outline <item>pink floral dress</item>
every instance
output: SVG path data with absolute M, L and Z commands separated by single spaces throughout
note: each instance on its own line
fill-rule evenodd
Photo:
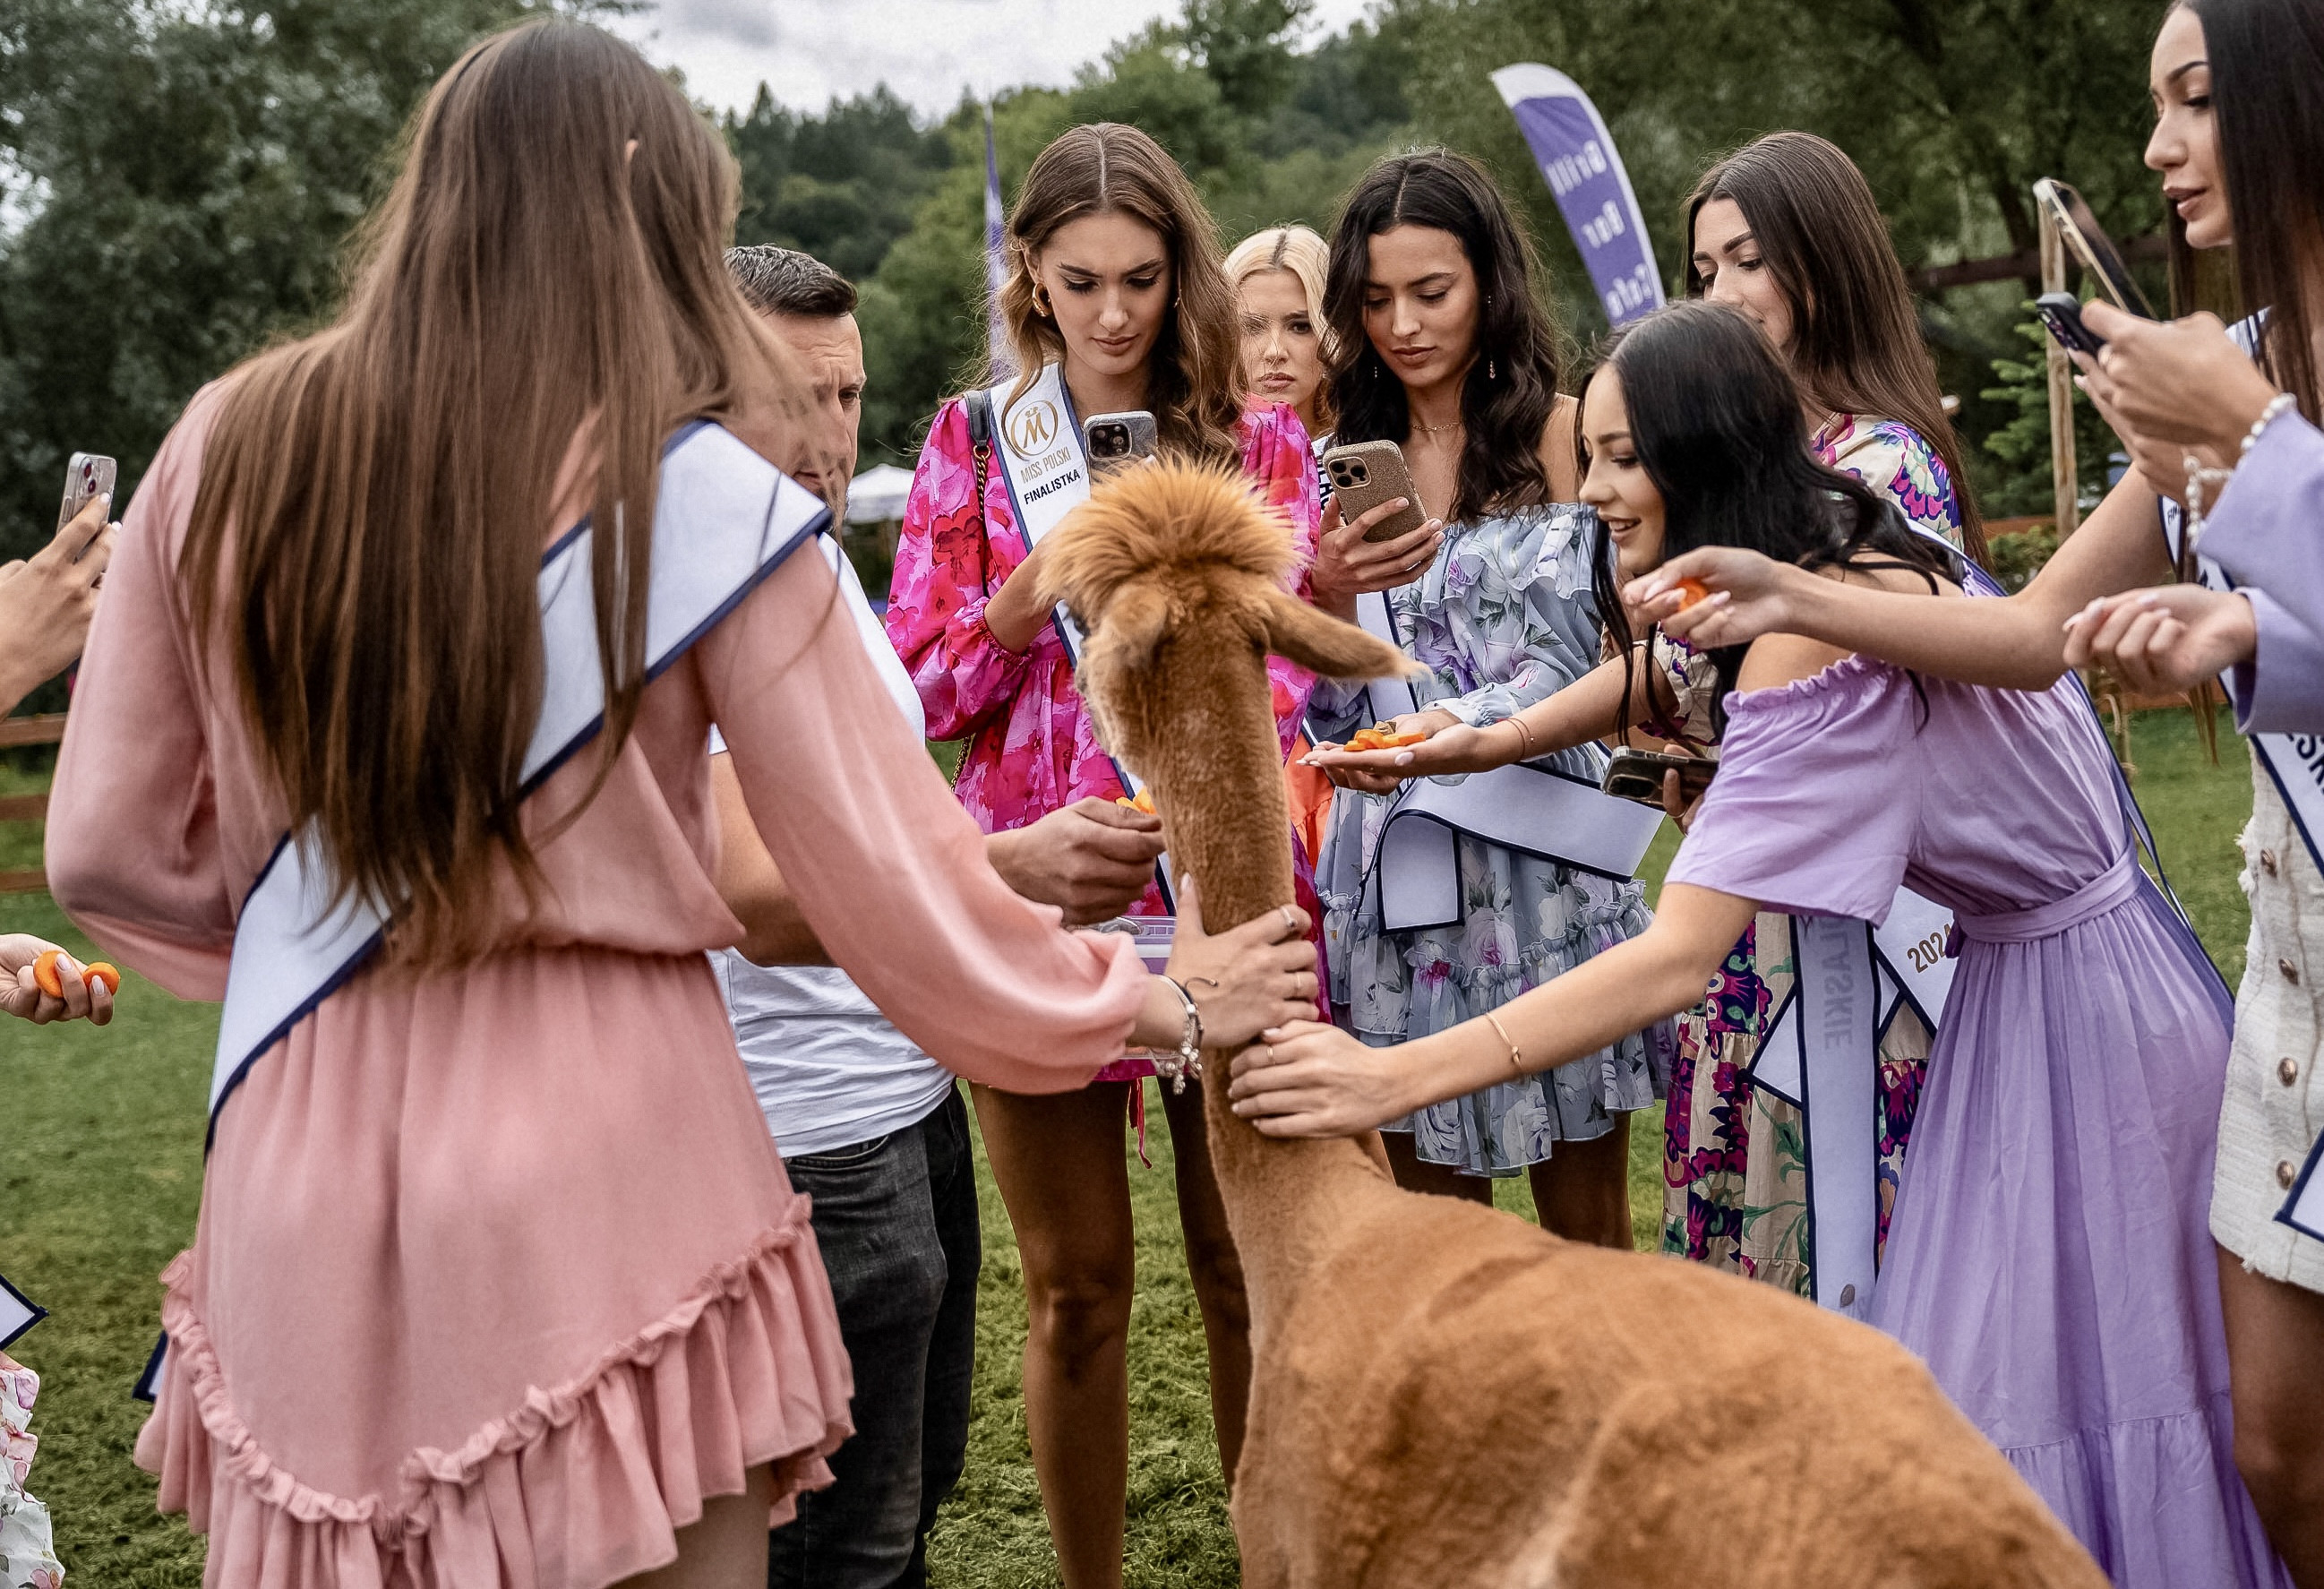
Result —
M 885 628 L 919 692 L 932 740 L 967 740 L 954 787 L 963 806 L 987 834 L 1020 828 L 1084 797 L 1119 798 L 1126 792 L 1074 685 L 1074 669 L 1054 625 L 1045 626 L 1024 652 L 1010 651 L 994 638 L 983 619 L 987 604 L 1027 555 L 998 460 L 991 464 L 980 505 L 964 405 L 956 398 L 939 410 L 919 457 L 899 540 Z M 1288 407 L 1251 408 L 1242 418 L 1243 470 L 1262 499 L 1290 519 L 1297 553 L 1296 589 L 1304 598 L 1317 543 L 1320 512 L 1315 472 L 1303 425 Z M 1314 682 L 1313 674 L 1277 656 L 1268 661 L 1280 745 L 1287 758 Z M 1296 898 L 1312 920 L 1321 920 L 1309 856 L 1294 840 Z M 1151 1061 L 1131 1056 L 1100 1071 L 1098 1080 L 1126 1080 L 1152 1074 Z M 1158 888 L 1150 887 L 1130 910 L 1132 916 L 1167 915 Z

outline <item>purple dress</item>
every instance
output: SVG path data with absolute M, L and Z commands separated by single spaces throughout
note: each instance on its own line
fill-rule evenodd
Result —
M 1790 686 L 1732 696 L 1722 765 L 1667 876 L 1799 914 L 1882 919 L 1900 882 L 1954 910 L 1964 942 L 1945 1020 L 1936 1036 L 1869 1320 L 1922 1356 L 1941 1385 L 2125 1589 L 2276 1584 L 2283 1581 L 2233 1464 L 2226 1351 L 2207 1213 L 2229 1028 L 2226 991 L 2132 854 L 2100 731 L 2069 684 L 2038 694 L 1922 679 L 1859 655 Z

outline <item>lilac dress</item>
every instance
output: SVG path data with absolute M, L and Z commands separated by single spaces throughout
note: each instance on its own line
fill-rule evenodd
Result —
M 2227 1040 L 2227 998 L 2190 934 L 2135 862 L 2099 729 L 2067 683 L 2042 694 L 1987 689 L 1923 677 L 1858 655 L 1790 686 L 1732 696 L 1721 768 L 1667 877 L 1801 914 L 1882 919 L 1900 882 L 1955 910 L 1963 942 L 1946 1019 L 1937 1034 L 1868 1321 L 1904 1342 L 2125 1589 L 2282 1583 L 2233 1463 L 2227 1356 L 2207 1215 Z

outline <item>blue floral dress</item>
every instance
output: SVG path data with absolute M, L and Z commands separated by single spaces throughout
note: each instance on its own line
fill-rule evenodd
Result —
M 1464 918 L 1457 926 L 1393 932 L 1384 929 L 1374 862 L 1388 799 L 1339 790 L 1317 871 L 1334 1013 L 1366 1043 L 1385 1047 L 1441 1030 L 1499 1006 L 1645 929 L 1652 919 L 1638 882 L 1608 879 L 1463 836 L 1456 846 Z M 1388 593 L 1390 611 L 1405 650 L 1430 671 L 1413 684 L 1417 701 L 1479 726 L 1500 721 L 1571 683 L 1599 662 L 1601 641 L 1589 591 L 1593 514 L 1579 504 L 1546 504 L 1453 526 L 1423 578 Z M 1556 1141 L 1591 1140 L 1611 1131 L 1615 1113 L 1650 1108 L 1663 1093 L 1675 1041 L 1666 1023 L 1570 1064 L 1503 1083 L 1388 1123 L 1384 1130 L 1412 1132 L 1418 1158 L 1477 1175 L 1507 1176 L 1550 1157 Z M 1362 723 L 1362 688 L 1320 681 L 1309 707 L 1314 733 L 1342 741 Z M 1598 781 L 1606 753 L 1591 744 L 1547 760 L 1561 769 Z

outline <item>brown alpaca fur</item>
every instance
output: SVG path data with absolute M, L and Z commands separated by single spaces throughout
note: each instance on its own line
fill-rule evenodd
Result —
M 1999 1455 L 1945 1400 L 1920 1363 L 1887 1337 L 1772 1289 L 1683 1262 L 1569 1243 L 1484 1206 L 1399 1191 L 1352 1141 L 1268 1141 L 1230 1112 L 1223 1098 L 1231 1052 L 1206 1053 L 1208 1141 L 1249 1287 L 1254 1368 L 1249 1426 L 1231 1501 L 1247 1584 L 1257 1586 L 1699 1586 L 2104 1589 L 2105 1578 Z M 1194 874 L 1211 930 L 1240 924 L 1293 899 L 1287 818 L 1264 659 L 1270 650 L 1330 677 L 1377 676 L 1410 666 L 1393 649 L 1286 595 L 1289 533 L 1232 476 L 1167 462 L 1105 481 L 1045 545 L 1044 584 L 1090 631 L 1079 679 L 1106 744 L 1155 787 L 1175 866 Z

